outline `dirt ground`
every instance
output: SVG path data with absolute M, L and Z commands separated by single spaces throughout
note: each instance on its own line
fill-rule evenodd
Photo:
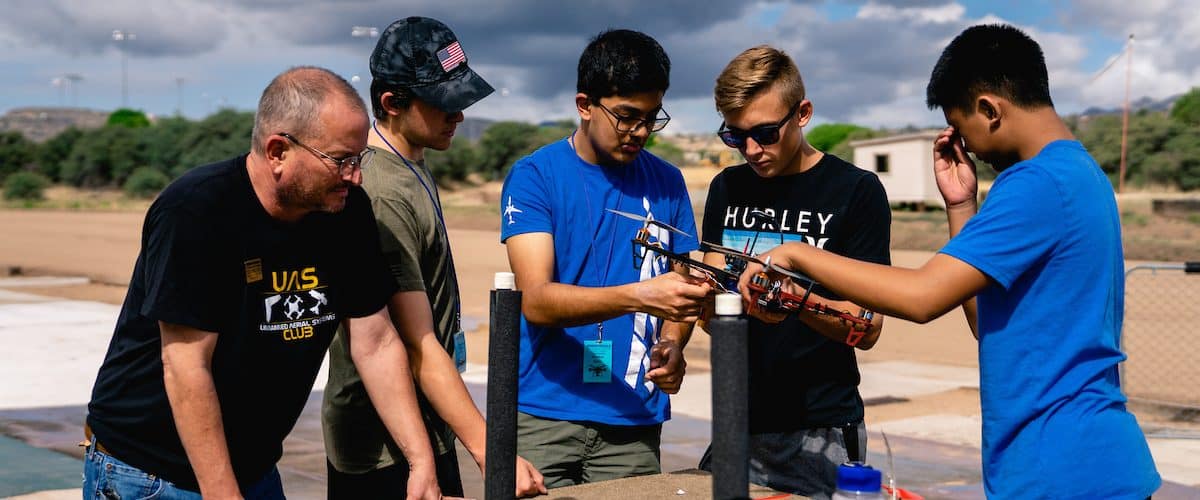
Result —
M 94 281 L 87 285 L 38 288 L 20 288 L 21 292 L 121 304 L 140 245 L 141 212 L 102 212 L 15 210 L 0 210 L 0 265 L 0 272 L 18 272 L 28 275 L 52 275 L 85 276 Z M 470 362 L 486 364 L 488 297 L 494 273 L 509 270 L 505 251 L 496 229 L 472 229 L 499 219 L 459 208 L 448 210 L 448 220 L 464 302 L 463 314 L 478 321 L 479 326 L 468 335 Z M 950 314 L 927 325 L 918 325 L 893 318 L 888 320 L 884 336 L 871 351 L 860 353 L 862 362 L 902 360 L 976 367 L 976 345 L 960 314 Z M 868 416 L 874 421 L 902 418 L 938 407 L 978 408 L 977 390 L 958 391 L 947 402 L 945 394 L 928 403 L 922 400 L 873 406 Z M 709 346 L 708 336 L 698 331 L 687 348 L 690 372 L 708 371 Z M 925 252 L 898 251 L 894 257 L 898 265 L 916 265 L 928 258 Z
M 140 245 L 140 228 L 147 203 L 128 205 L 109 205 L 110 211 L 0 209 L 0 276 L 13 274 L 86 276 L 93 281 L 87 285 L 38 289 L 22 288 L 23 292 L 121 304 Z M 442 196 L 463 291 L 464 315 L 475 320 L 479 326 L 469 336 L 471 362 L 486 364 L 487 299 L 494 273 L 509 270 L 504 248 L 499 242 L 499 183 L 445 191 Z M 873 350 L 859 353 L 860 362 L 901 360 L 972 367 L 977 366 L 977 344 L 971 336 L 960 312 L 955 311 L 924 326 L 889 317 L 883 336 Z M 1127 258 L 1141 260 L 1200 260 L 1200 221 L 1155 216 L 1150 209 L 1150 195 L 1130 195 L 1121 198 Z M 944 215 L 940 212 L 894 212 L 892 231 L 894 264 L 916 268 L 946 241 Z M 868 419 L 877 422 L 940 410 L 954 412 L 978 410 L 978 392 L 972 389 L 940 394 L 905 402 L 869 406 Z M 700 220 L 705 188 L 715 170 L 684 169 Z M 688 347 L 689 371 L 708 371 L 708 336 L 699 332 Z M 1189 355 L 1169 371 L 1176 375 L 1180 366 L 1195 366 L 1197 357 Z M 1200 385 L 1200 374 L 1181 386 L 1194 388 Z M 1196 311 L 1194 299 L 1200 295 L 1193 295 L 1189 310 Z

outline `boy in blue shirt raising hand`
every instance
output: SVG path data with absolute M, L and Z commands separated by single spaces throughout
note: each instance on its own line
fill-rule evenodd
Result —
M 1123 311 L 1124 279 L 1120 221 L 1110 181 L 1057 115 L 1049 94 L 1047 71 L 1039 45 L 1022 32 L 1008 25 L 982 25 L 969 28 L 951 42 L 935 65 L 927 90 L 927 105 L 942 108 L 949 126 L 934 142 L 934 173 L 946 205 L 951 241 L 919 269 L 903 269 L 851 260 L 802 244 L 785 244 L 768 253 L 774 263 L 805 273 L 848 300 L 884 314 L 924 323 L 962 305 L 973 333 L 978 338 L 983 429 L 982 464 L 986 494 L 991 498 L 1148 498 L 1161 484 L 1145 438 L 1120 391 L 1118 365 L 1125 357 L 1119 349 Z M 1000 172 L 982 207 L 978 206 L 975 167 L 968 150 Z M 741 291 L 761 266 L 754 265 L 742 276 Z

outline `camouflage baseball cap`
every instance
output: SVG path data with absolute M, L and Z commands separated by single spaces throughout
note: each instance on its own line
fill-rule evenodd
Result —
M 467 65 L 466 55 L 453 32 L 445 24 L 430 18 L 414 16 L 393 22 L 382 34 L 370 58 L 370 67 L 373 78 L 387 83 L 407 88 L 418 98 L 450 113 L 461 111 L 493 92 L 493 88 Z

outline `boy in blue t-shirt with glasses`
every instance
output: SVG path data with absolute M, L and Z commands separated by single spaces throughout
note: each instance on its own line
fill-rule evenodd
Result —
M 651 133 L 663 128 L 669 119 L 661 104 L 668 86 L 670 63 L 660 44 L 645 34 L 628 30 L 610 30 L 595 37 L 580 56 L 575 104 L 581 123 L 574 133 L 517 161 L 506 178 L 501 198 L 501 234 L 517 284 L 523 292 L 518 405 L 518 452 L 542 472 L 547 488 L 660 472 L 659 451 L 661 423 L 669 418 L 669 395 L 678 392 L 685 368 L 682 350 L 712 288 L 685 273 L 673 272 L 665 258 L 650 254 L 631 259 L 631 240 L 645 224 L 612 212 L 619 211 L 665 223 L 688 234 L 679 234 L 653 224 L 647 227 L 650 241 L 669 251 L 684 254 L 698 248 L 691 205 L 680 170 L 643 149 Z

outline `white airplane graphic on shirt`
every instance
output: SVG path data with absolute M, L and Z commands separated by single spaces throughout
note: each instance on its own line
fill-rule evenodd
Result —
M 514 206 L 512 200 L 511 195 L 503 213 L 504 216 L 508 217 L 508 225 L 515 223 L 513 216 L 513 214 L 522 213 L 522 211 Z

